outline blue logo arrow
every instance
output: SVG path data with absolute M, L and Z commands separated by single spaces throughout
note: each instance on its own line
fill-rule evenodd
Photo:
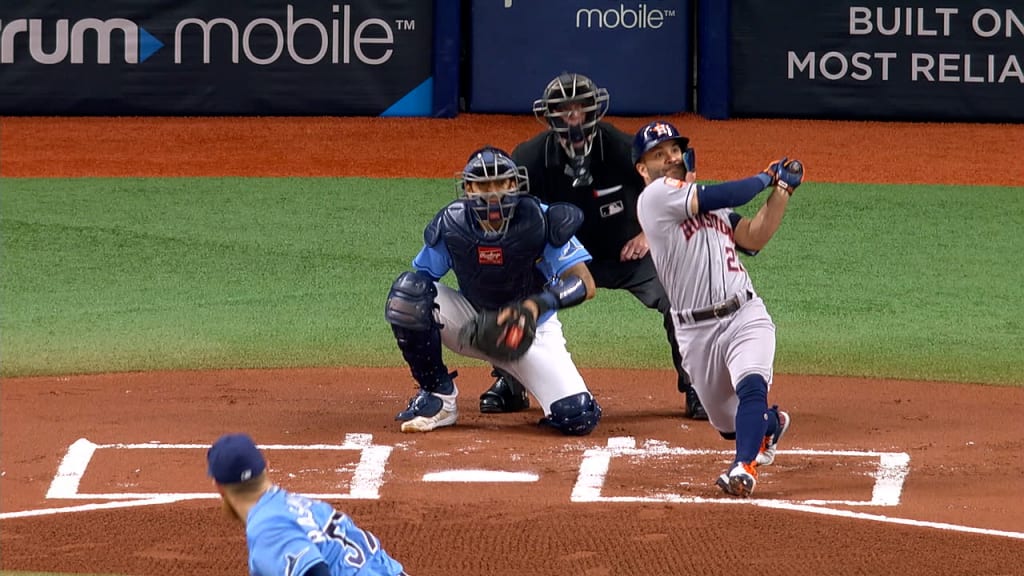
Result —
M 160 49 L 165 45 L 143 28 L 139 26 L 139 63 L 143 62 Z

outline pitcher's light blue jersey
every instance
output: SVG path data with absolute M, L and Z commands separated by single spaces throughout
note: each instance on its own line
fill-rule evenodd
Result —
M 316 563 L 323 562 L 328 566 L 332 576 L 398 576 L 404 574 L 402 565 L 393 559 L 383 550 L 377 537 L 357 527 L 348 516 L 335 510 L 330 504 L 287 491 L 273 485 L 249 512 L 246 529 L 249 557 L 249 572 L 254 576 L 300 576 Z

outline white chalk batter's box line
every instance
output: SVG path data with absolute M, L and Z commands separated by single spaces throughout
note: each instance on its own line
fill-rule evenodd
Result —
M 603 496 L 602 490 L 614 457 L 676 457 L 716 455 L 728 456 L 733 452 L 670 447 L 664 442 L 649 440 L 639 449 L 633 437 L 614 437 L 608 439 L 606 447 L 585 450 L 575 486 L 570 499 L 574 502 L 649 502 L 704 503 L 738 502 L 732 499 L 696 497 L 678 494 L 658 493 L 641 496 Z M 96 451 L 100 449 L 134 450 L 173 449 L 207 449 L 208 445 L 190 444 L 165 444 L 156 442 L 136 444 L 97 444 L 81 438 L 70 446 L 47 493 L 47 499 L 131 500 L 173 497 L 180 499 L 203 499 L 220 497 L 214 492 L 194 493 L 81 493 L 79 486 Z M 324 499 L 379 499 L 387 462 L 393 447 L 373 444 L 371 434 L 349 434 L 342 445 L 321 444 L 309 445 L 260 445 L 262 450 L 325 451 L 358 451 L 360 455 L 348 492 L 309 494 L 313 497 Z M 779 450 L 780 455 L 878 458 L 877 470 L 871 475 L 875 480 L 871 500 L 808 500 L 796 502 L 785 500 L 780 502 L 816 505 L 875 506 L 898 506 L 904 480 L 909 470 L 909 455 L 905 453 L 889 453 L 853 451 Z M 465 471 L 465 478 L 459 479 L 459 470 L 453 470 L 443 473 L 425 475 L 424 480 L 430 482 L 502 482 L 503 477 L 481 471 Z M 537 481 L 537 475 L 528 475 L 526 481 Z
M 653 494 L 645 496 L 603 496 L 602 490 L 613 459 L 617 457 L 658 457 L 673 456 L 677 457 L 715 455 L 731 457 L 735 454 L 731 451 L 686 449 L 670 447 L 664 442 L 649 440 L 641 448 L 637 448 L 635 439 L 631 437 L 614 437 L 608 439 L 607 447 L 586 450 L 571 498 L 572 502 L 660 502 L 683 503 L 752 503 L 756 501 L 725 498 L 709 498 L 667 493 Z M 774 503 L 819 506 L 835 505 L 852 506 L 898 506 L 904 481 L 909 471 L 910 455 L 901 453 L 858 451 L 778 450 L 777 455 L 792 455 L 865 458 L 878 460 L 876 471 L 870 474 L 875 480 L 870 500 L 806 500 L 800 501 L 759 499 L 755 502 L 762 505 Z
M 803 500 L 707 498 L 665 493 L 634 497 L 603 496 L 602 489 L 613 459 L 624 457 L 644 458 L 673 456 L 677 457 L 714 455 L 731 456 L 732 451 L 702 450 L 671 447 L 661 441 L 647 440 L 640 449 L 633 437 L 611 437 L 605 447 L 586 449 L 570 500 L 583 503 L 632 503 L 655 502 L 744 505 L 793 510 L 816 514 L 1023 539 L 1024 533 L 1012 532 L 890 517 L 829 508 L 828 505 L 857 506 L 898 506 L 904 481 L 909 471 L 909 455 L 901 452 L 790 450 L 779 450 L 778 455 L 797 455 L 817 457 L 852 457 L 878 460 L 877 469 L 869 475 L 875 479 L 870 500 Z M 209 449 L 207 444 L 165 444 L 157 442 L 134 444 L 96 444 L 82 437 L 71 445 L 62 461 L 46 495 L 47 499 L 111 500 L 105 503 L 15 512 L 0 513 L 0 519 L 39 516 L 74 512 L 172 503 L 187 500 L 220 498 L 217 493 L 80 493 L 79 485 L 96 450 Z M 373 444 L 372 434 L 347 434 L 342 444 L 285 445 L 281 444 L 260 445 L 261 450 L 330 451 L 358 451 L 360 456 L 347 493 L 307 493 L 311 497 L 325 499 L 379 499 L 387 462 L 394 447 Z M 424 482 L 535 482 L 539 478 L 535 474 L 480 470 L 450 470 L 423 475 Z
M 731 456 L 733 452 L 672 447 L 661 441 L 647 440 L 640 449 L 633 437 L 613 437 L 608 439 L 606 447 L 586 449 L 570 500 L 574 502 L 638 502 L 708 503 L 743 502 L 724 498 L 704 498 L 679 494 L 659 493 L 637 496 L 606 496 L 601 493 L 613 459 L 617 457 L 656 458 L 718 455 Z M 84 493 L 79 491 L 80 484 L 96 451 L 100 449 L 130 450 L 179 449 L 189 450 L 208 449 L 206 444 L 166 444 L 157 442 L 128 444 L 97 444 L 83 438 L 71 445 L 62 461 L 47 493 L 47 499 L 112 500 L 132 500 L 162 498 L 191 499 L 210 499 L 220 497 L 214 492 L 192 493 L 149 493 L 133 492 L 111 493 Z M 261 445 L 261 450 L 322 451 L 358 451 L 360 456 L 347 492 L 308 494 L 313 497 L 324 499 L 379 499 L 388 460 L 394 447 L 373 444 L 372 434 L 347 434 L 343 444 L 285 445 L 281 444 Z M 909 471 L 909 454 L 903 453 L 857 451 L 779 450 L 779 455 L 799 455 L 817 457 L 854 457 L 878 460 L 877 469 L 871 475 L 875 480 L 870 500 L 830 500 L 778 501 L 808 505 L 895 506 L 899 504 L 903 483 Z M 538 481 L 537 475 L 499 471 L 449 470 L 425 475 L 422 480 L 429 482 L 477 482 Z
M 157 442 L 134 444 L 96 444 L 84 438 L 78 440 L 71 445 L 62 461 L 46 495 L 47 499 L 129 500 L 171 498 L 179 500 L 220 498 L 216 492 L 193 493 L 79 493 L 79 485 L 95 452 L 100 449 L 139 450 L 165 449 L 206 450 L 210 446 L 206 444 L 165 444 Z M 322 499 L 380 499 L 379 489 L 382 484 L 387 462 L 393 447 L 373 444 L 371 434 L 347 434 L 343 444 L 284 445 L 280 444 L 259 445 L 260 449 L 266 451 L 353 451 L 361 453 L 347 493 L 309 493 L 310 497 Z

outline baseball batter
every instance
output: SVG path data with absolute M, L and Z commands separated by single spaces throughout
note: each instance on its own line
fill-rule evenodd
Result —
M 348 515 L 335 510 L 330 504 L 287 491 L 274 484 L 268 474 L 265 458 L 252 439 L 246 434 L 228 434 L 219 438 L 207 452 L 208 471 L 222 499 L 222 506 L 226 513 L 244 524 L 249 554 L 249 573 L 254 576 L 406 576 L 402 565 L 386 553 L 378 538 L 371 533 L 359 528 Z
M 798 161 L 779 160 L 754 177 L 707 186 L 685 182 L 683 137 L 669 122 L 657 121 L 644 126 L 634 137 L 633 160 L 646 185 L 638 200 L 638 217 L 647 237 L 656 268 L 670 299 L 684 365 L 713 425 L 725 439 L 735 440 L 736 450 L 734 462 L 715 482 L 725 493 L 746 498 L 755 490 L 758 466 L 773 464 L 778 444 L 792 421 L 787 413 L 766 404 L 772 380 L 775 348 L 775 326 L 737 253 L 753 255 L 763 248 L 780 226 L 790 196 L 802 180 L 803 168 Z M 745 218 L 732 209 L 745 204 L 770 185 L 775 190 L 753 218 Z
M 570 435 L 588 434 L 596 427 L 602 412 L 568 353 L 557 310 L 577 305 L 594 296 L 596 288 L 585 263 L 592 257 L 573 235 L 584 218 L 578 208 L 561 202 L 548 206 L 526 193 L 529 181 L 524 167 L 517 166 L 506 152 L 490 146 L 474 152 L 456 180 L 460 197 L 443 208 L 426 228 L 423 247 L 413 261 L 414 271 L 402 273 L 393 283 L 384 312 L 420 391 L 397 416 L 403 432 L 426 432 L 456 423 L 458 389 L 442 358 L 442 344 L 458 354 L 487 361 L 522 383 L 544 409 L 542 423 Z M 523 319 L 517 330 L 501 329 L 499 336 L 517 349 L 515 357 L 500 356 L 492 338 L 465 339 L 466 329 L 482 323 L 489 312 L 501 322 L 515 315 Z M 458 291 L 439 282 L 451 270 L 456 275 Z M 523 341 L 521 326 L 528 326 Z

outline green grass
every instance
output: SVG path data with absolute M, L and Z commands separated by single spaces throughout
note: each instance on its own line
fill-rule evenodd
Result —
M 778 365 L 787 372 L 836 374 L 1011 383 L 1023 383 L 1024 355 L 1024 246 L 1019 232 L 1024 224 L 1024 189 L 966 187 L 814 185 L 801 190 L 776 237 L 763 254 L 746 262 L 778 325 Z
M 408 265 L 421 244 L 424 224 L 455 194 L 449 180 L 331 178 L 327 179 L 5 179 L 0 179 L 0 354 L 3 376 L 83 373 L 155 369 L 340 365 L 397 366 L 403 363 L 382 313 L 389 284 Z M 744 261 L 778 326 L 778 373 L 837 374 L 1015 384 L 1024 383 L 1024 305 L 1024 243 L 1018 237 L 1024 223 L 1024 189 L 991 187 L 887 186 L 807 183 L 794 198 L 781 230 L 761 255 Z M 572 353 L 582 367 L 666 367 L 670 360 L 660 317 L 621 291 L 600 291 L 595 301 L 562 313 Z M 453 358 L 452 367 L 479 363 Z

